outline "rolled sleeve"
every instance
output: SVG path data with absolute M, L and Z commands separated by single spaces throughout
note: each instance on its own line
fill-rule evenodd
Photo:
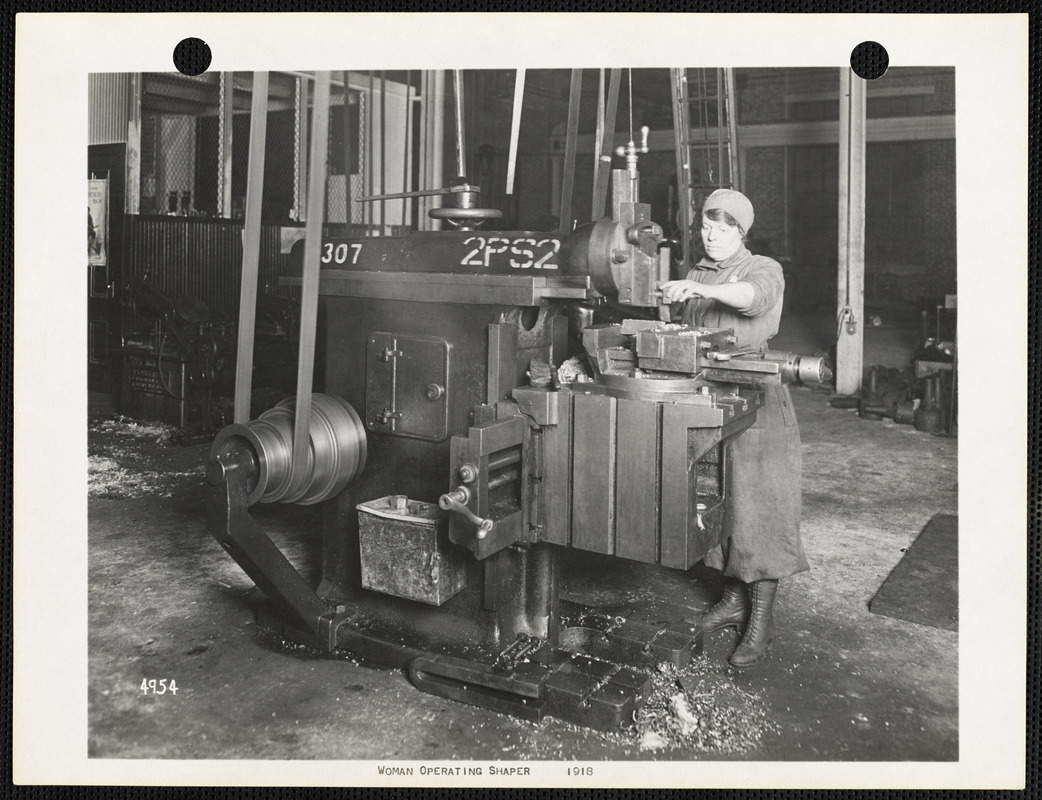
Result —
M 745 274 L 738 279 L 749 284 L 754 288 L 754 295 L 752 303 L 747 308 L 735 310 L 743 316 L 752 317 L 762 316 L 768 313 L 780 303 L 784 293 L 784 276 L 780 265 L 771 259 L 765 258 L 755 258 Z

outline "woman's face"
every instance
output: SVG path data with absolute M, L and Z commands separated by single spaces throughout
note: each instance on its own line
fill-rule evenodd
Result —
M 715 221 L 703 214 L 702 221 L 701 235 L 707 256 L 714 261 L 722 261 L 738 250 L 742 243 L 742 234 L 740 229 L 723 221 Z

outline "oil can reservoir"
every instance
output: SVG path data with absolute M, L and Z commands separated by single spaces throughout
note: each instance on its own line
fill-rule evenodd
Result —
M 466 586 L 466 565 L 469 552 L 449 541 L 447 515 L 437 504 L 411 500 L 403 495 L 392 495 L 359 504 L 359 534 L 362 584 L 364 588 L 395 596 L 439 606 Z

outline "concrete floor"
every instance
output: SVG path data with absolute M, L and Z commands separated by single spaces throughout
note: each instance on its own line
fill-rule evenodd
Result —
M 632 738 L 582 731 L 555 719 L 533 724 L 421 693 L 398 671 L 366 666 L 347 654 L 325 659 L 283 647 L 252 620 L 252 583 L 204 530 L 204 503 L 210 489 L 201 478 L 207 446 L 154 447 L 153 462 L 174 476 L 165 492 L 131 499 L 91 499 L 89 522 L 89 756 L 100 758 L 277 759 L 563 759 L 953 761 L 959 758 L 958 634 L 872 614 L 867 604 L 924 525 L 937 513 L 957 514 L 957 441 L 892 423 L 860 421 L 855 411 L 832 409 L 827 391 L 800 388 L 793 391 L 804 445 L 804 543 L 814 569 L 782 583 L 776 608 L 777 639 L 765 664 L 739 674 L 724 665 L 735 640 L 730 631 L 711 635 L 696 668 L 708 689 L 756 711 L 757 734 L 737 749 L 667 747 L 643 752 Z M 699 565 L 686 574 L 630 562 L 569 558 L 563 571 L 565 596 L 590 603 L 657 594 L 699 611 L 711 604 L 719 580 Z M 318 519 L 316 510 L 263 506 L 254 513 L 305 575 L 317 571 Z M 885 323 L 868 331 L 866 364 L 907 365 L 918 331 L 914 320 L 903 326 Z M 774 345 L 803 352 L 825 351 L 835 332 L 831 320 L 789 320 Z M 142 696 L 141 681 L 152 678 L 176 679 L 178 696 Z

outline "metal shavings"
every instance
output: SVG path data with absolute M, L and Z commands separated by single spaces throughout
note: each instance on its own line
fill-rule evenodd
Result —
M 740 689 L 734 682 L 725 665 L 712 664 L 706 658 L 698 658 L 681 671 L 670 665 L 660 665 L 653 674 L 653 687 L 645 704 L 636 717 L 636 733 L 640 738 L 652 731 L 666 740 L 668 749 L 733 754 L 745 753 L 758 747 L 765 733 L 777 732 L 777 727 L 767 716 L 765 704 L 759 696 Z
M 156 494 L 165 497 L 171 496 L 171 479 L 197 477 L 200 473 L 186 472 L 157 472 L 146 470 L 130 470 L 120 466 L 115 460 L 102 456 L 88 455 L 88 496 L 93 497 L 120 498 L 130 498 Z
M 159 424 L 141 424 L 121 416 L 113 419 L 93 422 L 89 427 L 87 476 L 88 480 L 88 496 L 92 498 L 127 499 L 145 496 L 171 497 L 175 487 L 203 479 L 202 463 L 191 471 L 170 469 L 171 461 L 167 454 L 178 429 L 174 426 Z
M 587 372 L 583 361 L 579 356 L 568 358 L 557 370 L 559 382 L 563 385 L 574 383 L 581 383 L 590 382 L 592 379 Z
M 669 708 L 680 724 L 682 734 L 687 735 L 699 724 L 699 718 L 692 713 L 688 704 L 687 699 L 683 693 L 678 693 L 671 698 Z
M 742 690 L 734 682 L 734 676 L 725 663 L 714 663 L 701 656 L 681 670 L 663 662 L 648 669 L 652 681 L 652 688 L 644 705 L 635 715 L 632 727 L 620 731 L 604 732 L 549 718 L 537 723 L 516 723 L 554 736 L 550 742 L 542 735 L 532 736 L 522 757 L 541 760 L 561 758 L 564 748 L 559 739 L 565 738 L 578 744 L 586 758 L 614 758 L 624 755 L 643 757 L 659 755 L 668 758 L 691 756 L 741 755 L 756 750 L 766 736 L 777 733 L 780 729 L 768 716 L 766 705 L 759 695 Z
M 668 746 L 668 741 L 657 732 L 649 730 L 642 735 L 639 742 L 639 748 L 642 750 L 657 750 L 662 749 Z
M 124 416 L 118 416 L 112 419 L 96 422 L 87 429 L 92 433 L 106 433 L 146 440 L 150 440 L 156 443 L 168 443 L 172 441 L 174 435 L 179 429 L 175 426 L 160 423 L 150 424 L 139 423 Z

